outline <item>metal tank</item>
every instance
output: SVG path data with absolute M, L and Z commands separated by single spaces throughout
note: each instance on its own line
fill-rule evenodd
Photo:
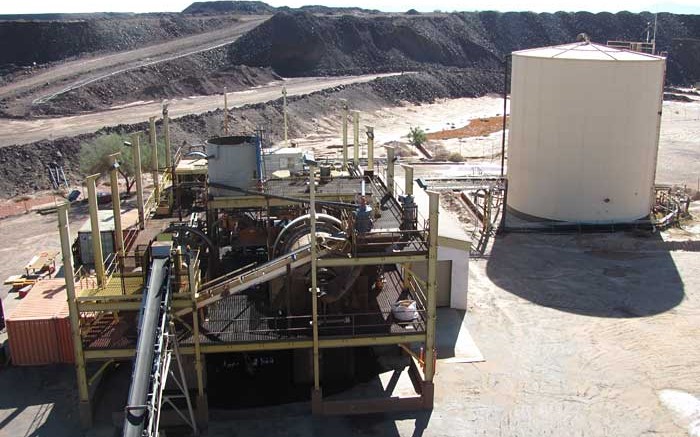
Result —
M 262 170 L 259 141 L 257 136 L 231 136 L 212 138 L 206 142 L 206 152 L 208 159 L 208 173 L 210 186 L 210 194 L 216 197 L 241 196 L 245 193 L 224 189 L 221 185 L 229 186 L 249 190 L 256 190 L 257 181 L 260 177 Z
M 665 61 L 662 57 L 616 49 L 586 42 L 520 51 L 512 53 L 511 113 L 508 153 L 508 189 L 507 202 L 510 212 L 525 218 L 596 224 L 628 222 L 648 216 L 652 206 L 662 102 Z

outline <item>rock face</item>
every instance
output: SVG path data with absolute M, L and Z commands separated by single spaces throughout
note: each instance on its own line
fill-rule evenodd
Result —
M 626 12 L 593 14 L 588 12 L 544 14 L 526 13 L 472 12 L 445 14 L 359 16 L 355 15 L 323 16 L 298 11 L 279 13 L 240 39 L 230 47 L 230 63 L 271 67 L 279 74 L 288 76 L 350 74 L 407 70 L 436 66 L 497 68 L 504 56 L 513 51 L 527 48 L 573 42 L 579 33 L 586 32 L 593 41 L 605 43 L 609 40 L 641 40 L 652 15 L 647 13 L 634 14 Z M 684 84 L 700 70 L 700 65 L 687 59 L 693 57 L 692 44 L 675 44 L 674 39 L 700 39 L 700 16 L 688 15 L 659 14 L 657 41 L 658 50 L 669 52 L 669 79 L 678 84 Z
M 30 20 L 0 21 L 0 71 L 13 66 L 17 67 L 43 64 L 93 52 L 126 50 L 218 28 L 232 22 L 234 17 L 187 17 L 180 14 L 149 14 L 114 18 L 91 17 L 74 20 Z

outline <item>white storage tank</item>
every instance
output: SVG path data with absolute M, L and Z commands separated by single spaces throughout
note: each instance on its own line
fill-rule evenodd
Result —
M 256 182 L 260 177 L 262 166 L 260 162 L 261 158 L 257 137 L 253 136 L 231 136 L 214 138 L 206 141 L 206 152 L 208 159 L 208 176 L 210 185 L 220 184 L 250 190 L 255 190 Z M 239 192 L 211 186 L 209 191 L 212 196 L 219 197 L 241 196 L 246 194 Z
M 628 222 L 646 217 L 652 207 L 665 70 L 665 58 L 584 42 L 520 51 L 512 53 L 511 112 L 508 152 L 508 207 L 511 212 L 529 218 L 595 224 Z

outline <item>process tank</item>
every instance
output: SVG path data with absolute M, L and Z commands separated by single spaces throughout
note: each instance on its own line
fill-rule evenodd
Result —
M 662 57 L 616 49 L 586 42 L 519 51 L 512 54 L 511 113 L 507 161 L 508 190 L 507 205 L 512 213 L 528 219 L 597 224 L 629 222 L 648 216 L 652 207 L 666 59 Z
M 249 190 L 254 190 L 260 173 L 260 154 L 257 137 L 253 136 L 230 136 L 210 139 L 205 143 L 208 166 L 208 174 L 210 186 L 210 194 L 216 197 L 232 197 L 244 195 L 243 193 L 222 188 L 216 185 L 224 185 Z

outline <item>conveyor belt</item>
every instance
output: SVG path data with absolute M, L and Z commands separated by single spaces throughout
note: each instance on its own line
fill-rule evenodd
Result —
M 153 407 L 158 408 L 158 402 L 154 402 L 154 396 L 158 395 L 159 384 L 165 384 L 160 379 L 160 366 L 166 353 L 164 346 L 165 329 L 167 325 L 171 293 L 169 277 L 169 258 L 154 258 L 151 263 L 147 284 L 143 296 L 136 355 L 128 399 L 124 424 L 124 437 L 142 437 L 153 422 L 153 417 L 156 413 Z
M 312 258 L 310 245 L 305 246 L 288 254 L 285 254 L 257 267 L 254 267 L 213 286 L 200 290 L 199 296 L 197 300 L 197 308 L 201 308 L 214 303 L 226 297 L 243 291 L 253 286 L 272 280 L 285 274 L 289 265 L 293 269 L 310 263 Z M 192 308 L 185 308 L 176 313 L 179 317 L 191 312 Z M 326 250 L 322 249 L 317 252 L 319 257 L 325 254 Z

